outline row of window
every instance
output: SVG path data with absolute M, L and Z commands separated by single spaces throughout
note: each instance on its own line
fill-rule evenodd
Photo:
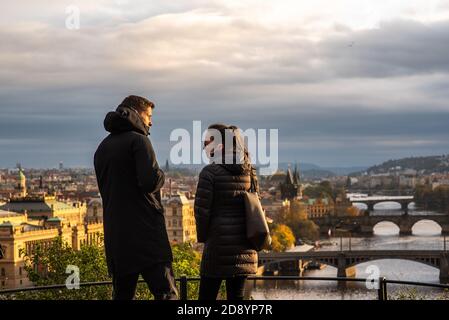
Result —
M 196 235 L 196 231 L 193 229 L 192 231 L 186 230 L 185 232 L 185 236 L 188 237 L 191 235 L 194 236 Z
M 196 231 L 194 230 L 191 231 L 191 232 L 188 230 L 187 230 L 184 232 L 185 236 L 185 237 L 189 237 L 190 235 L 194 236 L 196 235 Z M 177 237 L 175 236 L 179 236 L 178 235 L 177 231 L 172 231 L 172 236 Z
M 98 233 L 92 233 L 88 234 L 86 239 L 80 241 L 80 242 L 82 245 L 86 245 L 99 244 L 101 240 L 100 239 L 100 233 L 96 232 Z
M 171 208 L 172 216 L 177 216 L 178 214 L 178 209 L 177 207 L 173 207 Z M 192 209 L 190 209 L 188 213 L 189 216 L 194 216 L 194 213 Z
M 170 220 L 172 219 L 167 219 L 166 222 L 168 227 L 175 227 L 182 226 L 181 221 L 181 220 L 176 219 Z M 189 226 L 194 226 L 196 225 L 194 220 L 187 220 L 189 221 L 184 221 L 184 225 Z
M 38 246 L 44 250 L 48 249 L 52 244 L 53 240 L 53 239 L 49 240 L 43 240 L 31 241 L 27 241 L 25 244 L 25 250 L 27 255 L 31 255 L 31 254 L 36 248 Z
M 310 213 L 329 213 L 330 211 L 330 209 L 326 208 L 309 208 L 308 211 Z

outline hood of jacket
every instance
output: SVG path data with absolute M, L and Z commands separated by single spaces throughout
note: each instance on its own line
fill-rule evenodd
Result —
M 149 135 L 149 127 L 145 125 L 143 121 L 139 115 L 135 110 L 125 106 L 120 106 L 114 111 L 110 112 L 106 114 L 104 121 L 104 126 L 105 130 L 111 133 L 118 133 L 130 131 L 134 131 L 145 135 Z

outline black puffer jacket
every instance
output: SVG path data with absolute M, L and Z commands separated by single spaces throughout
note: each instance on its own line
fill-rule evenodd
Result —
M 237 275 L 250 275 L 257 273 L 258 252 L 254 251 L 246 237 L 246 226 L 244 200 L 242 194 L 250 188 L 250 175 L 244 173 L 242 165 L 236 164 L 209 164 L 200 172 L 194 207 L 198 241 L 205 243 L 201 265 L 201 275 L 209 277 L 231 277 Z M 256 189 L 258 192 L 258 185 L 254 168 L 253 173 L 255 179 Z
M 105 248 L 109 273 L 115 275 L 123 275 L 139 272 L 155 263 L 172 261 L 172 253 L 165 225 L 164 210 L 161 204 L 160 189 L 165 182 L 164 174 L 159 168 L 152 145 L 147 136 L 149 132 L 138 115 L 134 111 L 127 108 L 119 107 L 116 112 L 107 113 L 104 123 L 105 129 L 111 133 L 101 142 L 94 156 L 95 171 L 103 203 L 104 232 Z

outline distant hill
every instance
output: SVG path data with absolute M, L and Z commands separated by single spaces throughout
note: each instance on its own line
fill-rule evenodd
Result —
M 333 172 L 327 170 L 317 169 L 312 169 L 308 170 L 303 170 L 301 173 L 301 178 L 310 179 L 321 179 L 330 178 L 335 176 L 337 175 Z
M 357 166 L 355 167 L 322 167 L 321 169 L 332 172 L 337 175 L 343 176 L 348 175 L 353 172 L 364 171 L 369 167 L 365 166 Z
M 303 175 L 307 178 L 326 178 L 341 175 L 345 176 L 353 172 L 362 171 L 367 169 L 368 167 L 357 166 L 351 167 L 323 167 L 310 163 L 303 163 L 299 163 L 299 168 L 301 172 L 301 175 Z M 279 169 L 283 170 L 285 171 L 288 167 L 289 163 L 279 163 Z M 291 170 L 293 170 L 295 165 L 294 163 L 290 163 Z
M 327 178 L 339 175 L 348 175 L 349 173 L 366 170 L 368 167 L 321 167 L 317 165 L 310 163 L 301 163 L 297 163 L 302 176 L 306 178 L 311 179 Z M 205 165 L 204 164 L 192 165 L 176 165 L 170 164 L 170 170 L 190 171 L 192 173 L 198 174 Z M 296 167 L 294 162 L 290 163 L 282 162 L 278 164 L 278 169 L 285 171 L 290 167 L 292 171 Z M 164 170 L 165 165 L 161 166 Z
M 320 167 L 314 164 L 308 163 L 303 163 L 301 162 L 297 163 L 293 163 L 281 162 L 277 165 L 279 169 L 284 171 L 287 170 L 290 165 L 290 167 L 293 171 L 295 167 L 295 164 L 298 164 L 299 168 L 300 171 L 304 171 L 316 169 L 321 169 Z
M 373 166 L 367 169 L 352 173 L 351 175 L 359 175 L 365 170 L 368 174 L 378 174 L 399 171 L 408 170 L 406 169 L 415 170 L 423 174 L 427 174 L 441 172 L 449 172 L 449 154 L 447 155 L 432 156 L 416 157 L 411 157 L 394 160 L 389 160 L 378 165 Z

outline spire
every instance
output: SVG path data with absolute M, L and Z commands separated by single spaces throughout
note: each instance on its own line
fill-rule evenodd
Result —
M 288 185 L 292 185 L 294 182 L 293 176 L 291 170 L 290 165 L 289 163 L 287 171 L 286 176 L 285 184 Z
M 300 177 L 297 163 L 296 162 L 293 176 L 293 180 L 294 184 L 298 185 L 300 182 Z
M 169 163 L 168 159 L 166 159 L 165 170 L 166 172 L 170 171 Z

